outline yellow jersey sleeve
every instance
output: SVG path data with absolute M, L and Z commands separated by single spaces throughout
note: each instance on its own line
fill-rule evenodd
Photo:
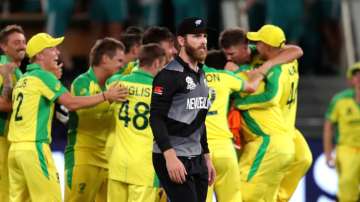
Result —
M 281 99 L 282 85 L 280 85 L 281 80 L 281 74 L 282 70 L 280 65 L 277 66 L 272 68 L 268 74 L 267 75 L 265 83 L 265 88 L 263 92 L 259 94 L 251 95 L 241 98 L 237 98 L 235 101 L 235 107 L 241 110 L 245 110 L 253 108 L 265 108 L 267 107 L 276 105 L 279 101 Z
M 337 144 L 342 145 L 346 145 L 351 146 L 360 147 L 360 112 L 358 103 L 354 100 L 355 93 L 355 89 L 347 89 L 335 95 L 331 102 L 329 107 L 326 113 L 326 119 L 337 125 Z
M 68 91 L 55 76 L 55 75 L 49 72 L 43 71 L 38 71 L 34 73 L 34 76 L 38 78 L 39 80 L 38 84 L 38 88 L 43 96 L 49 100 L 52 101 L 56 100 L 57 98 Z
M 243 91 L 244 89 L 244 83 L 245 83 L 243 79 L 242 78 L 237 76 L 233 73 L 228 71 L 224 71 L 223 75 L 225 84 L 230 90 L 234 92 Z
M 325 116 L 325 118 L 333 123 L 337 123 L 339 118 L 338 102 L 340 98 L 340 96 L 338 95 L 333 97 L 327 109 Z

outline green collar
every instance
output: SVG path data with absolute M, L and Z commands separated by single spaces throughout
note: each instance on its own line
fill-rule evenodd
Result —
M 41 66 L 39 64 L 35 63 L 32 63 L 28 65 L 27 64 L 26 71 L 30 71 L 38 69 L 42 70 Z
M 97 83 L 99 83 L 97 78 L 94 72 L 94 70 L 92 66 L 90 66 L 87 72 L 87 73 L 91 80 L 92 80 Z
M 135 74 L 139 74 L 145 76 L 145 77 L 154 78 L 154 76 L 150 73 L 145 71 L 141 68 L 139 68 L 134 71 L 132 72 Z

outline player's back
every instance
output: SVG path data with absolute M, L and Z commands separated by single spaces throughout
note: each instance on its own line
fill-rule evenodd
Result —
M 232 134 L 229 128 L 227 121 L 227 115 L 229 108 L 229 102 L 230 94 L 236 91 L 240 91 L 244 88 L 243 84 L 244 84 L 243 80 L 231 72 L 224 70 L 219 70 L 205 66 L 203 68 L 205 72 L 205 77 L 207 81 L 208 85 L 211 90 L 210 99 L 212 104 L 206 118 L 206 122 L 207 134 L 208 139 L 215 139 L 232 138 Z
M 114 103 L 112 107 L 114 110 L 114 116 L 116 124 L 114 146 L 109 162 L 110 171 L 109 175 L 111 180 L 112 179 L 118 180 L 127 183 L 140 185 L 153 186 L 156 181 L 155 173 L 152 164 L 152 159 L 153 137 L 149 122 L 151 96 L 153 76 L 140 68 L 125 76 L 120 76 L 113 80 L 109 85 L 109 87 L 118 83 L 122 84 L 128 88 L 129 94 L 126 102 Z
M 297 99 L 298 87 L 299 79 L 298 68 L 298 64 L 297 60 L 292 61 L 292 62 L 285 64 L 282 65 L 283 78 L 280 84 L 284 87 L 283 88 L 282 94 L 280 100 L 280 107 L 282 111 L 284 118 L 285 121 L 288 127 L 293 127 L 295 130 L 295 126 L 297 107 Z

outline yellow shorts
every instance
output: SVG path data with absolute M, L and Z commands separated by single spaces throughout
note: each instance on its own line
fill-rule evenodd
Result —
M 294 159 L 294 143 L 292 138 L 284 135 L 275 135 L 269 136 L 259 137 L 252 141 L 245 144 L 239 163 L 241 182 L 242 197 L 244 202 L 271 202 L 275 201 L 280 184 L 287 170 Z
M 295 157 L 289 169 L 281 183 L 278 195 L 278 202 L 284 202 L 289 201 L 291 197 L 295 191 L 297 186 L 301 179 L 306 173 L 310 167 L 312 163 L 312 154 L 308 145 L 305 139 L 300 131 L 296 130 L 294 138 L 295 150 Z
M 90 165 L 76 165 L 73 167 L 65 170 L 65 202 L 73 202 L 77 201 L 82 202 L 88 201 L 105 202 L 107 201 L 107 184 L 108 170 L 104 168 L 96 166 Z
M 53 160 L 50 148 L 48 144 L 31 142 L 21 142 L 17 143 L 11 143 L 8 160 L 9 168 L 10 196 L 10 202 L 36 201 L 37 202 L 58 202 L 62 201 L 59 180 L 59 176 Z
M 355 147 L 343 145 L 338 145 L 336 148 L 336 168 L 339 178 L 338 185 L 339 189 L 337 194 L 340 202 L 357 202 L 359 198 L 360 194 L 359 188 L 360 184 L 360 147 Z
M 0 201 L 8 201 L 9 199 L 9 186 L 8 167 L 8 155 L 9 143 L 6 136 L 0 136 Z
M 215 192 L 217 201 L 222 202 L 237 202 L 241 201 L 240 182 L 240 173 L 238 165 L 237 157 L 233 143 L 231 139 L 222 139 L 218 140 L 210 139 L 208 141 L 211 158 L 216 171 L 216 177 L 214 185 L 208 188 L 207 202 L 212 202 L 213 198 L 214 190 Z
M 155 202 L 159 200 L 158 192 L 158 188 L 145 186 L 141 185 L 135 185 L 124 183 L 120 181 L 109 179 L 108 184 L 108 201 L 111 202 L 125 201 L 138 202 Z

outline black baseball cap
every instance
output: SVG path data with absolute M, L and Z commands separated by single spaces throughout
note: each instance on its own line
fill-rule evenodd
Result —
M 186 18 L 178 25 L 176 34 L 179 36 L 183 36 L 187 34 L 192 34 L 207 33 L 208 29 L 205 20 L 202 19 L 197 17 L 189 17 L 191 18 Z

